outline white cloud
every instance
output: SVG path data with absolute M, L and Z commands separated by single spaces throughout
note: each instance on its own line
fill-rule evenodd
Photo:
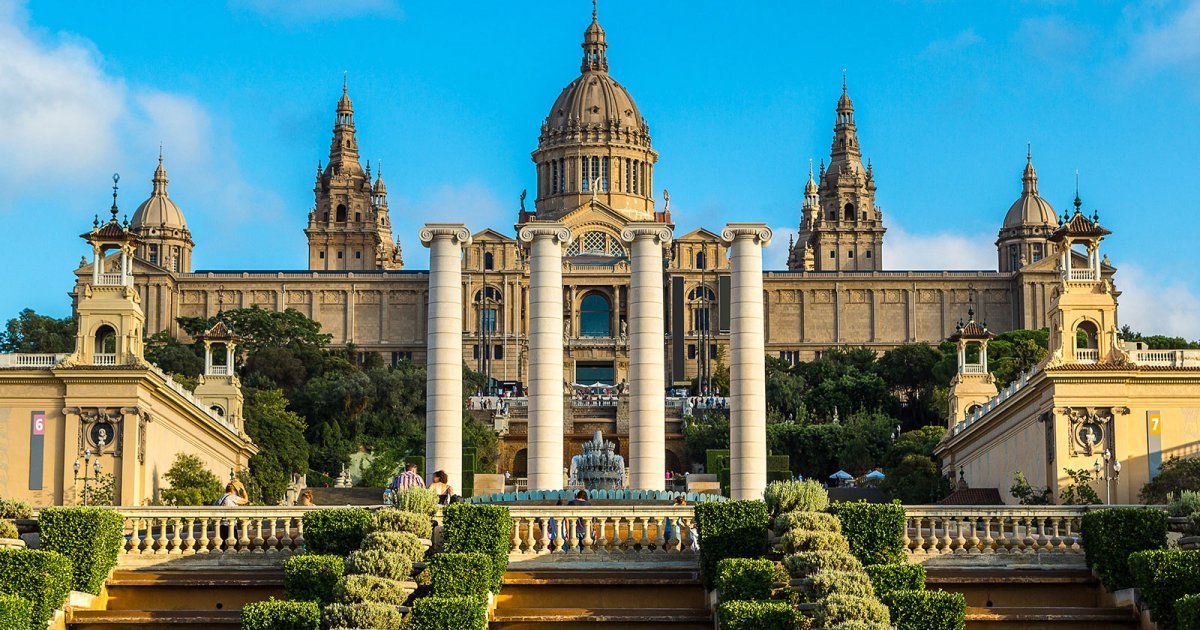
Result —
M 519 203 L 515 197 L 510 203 L 503 202 L 495 191 L 478 181 L 471 180 L 459 185 L 444 184 L 420 191 L 417 196 L 393 195 L 389 197 L 389 205 L 393 226 L 393 234 L 401 239 L 406 268 L 423 268 L 427 263 L 427 252 L 416 236 L 418 229 L 427 222 L 448 221 L 465 223 L 472 233 L 491 228 L 501 233 L 511 235 L 513 226 L 516 222 Z M 526 200 L 526 209 L 533 210 L 532 200 Z
M 1134 39 L 1132 47 L 1134 65 L 1145 67 L 1158 68 L 1176 65 L 1188 65 L 1200 62 L 1200 0 L 1188 0 L 1182 4 L 1182 9 L 1177 12 L 1151 20 Z
M 773 236 L 771 244 L 765 248 L 763 266 L 764 270 L 786 270 L 787 268 L 789 238 L 794 239 L 799 231 L 793 227 L 780 227 L 772 226 Z
M 1116 287 L 1121 291 L 1119 315 L 1120 322 L 1144 334 L 1158 334 L 1183 337 L 1189 340 L 1200 340 L 1200 296 L 1195 288 L 1178 281 L 1172 281 L 1168 275 L 1150 273 L 1136 264 L 1126 263 L 1119 266 L 1115 279 Z
M 973 27 L 969 27 L 950 38 L 936 40 L 930 43 L 919 55 L 929 57 L 956 53 L 983 43 L 983 38 L 977 34 Z
M 1022 19 L 1013 36 L 1014 43 L 1033 57 L 1042 61 L 1057 64 L 1069 63 L 1082 57 L 1087 50 L 1093 35 L 1084 25 L 1069 22 L 1061 16 L 1052 15 Z
M 884 243 L 884 260 L 886 269 L 907 270 L 987 270 L 996 268 L 996 250 L 991 236 L 979 234 L 975 235 L 948 232 L 928 233 L 912 233 L 899 226 L 893 225 L 888 228 Z

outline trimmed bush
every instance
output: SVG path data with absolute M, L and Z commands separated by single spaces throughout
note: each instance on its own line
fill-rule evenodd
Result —
M 837 517 L 825 512 L 789 512 L 776 517 L 774 523 L 774 530 L 781 534 L 796 529 L 815 531 L 827 531 L 841 533 L 841 523 Z
M 843 595 L 874 599 L 875 593 L 870 580 L 867 575 L 861 572 L 821 571 L 811 575 L 802 589 L 802 593 L 808 602 L 816 602 L 831 595 Z
M 17 526 L 12 521 L 6 520 L 0 520 L 0 538 L 14 539 L 19 538 L 19 532 Z
M 493 585 L 492 557 L 478 552 L 465 553 L 443 552 L 432 556 L 428 566 L 430 571 L 433 595 L 438 597 L 487 596 Z
M 862 563 L 855 557 L 847 552 L 825 551 L 806 551 L 787 556 L 783 560 L 783 566 L 792 578 L 803 578 L 819 571 L 863 571 Z
M 361 550 L 352 552 L 346 557 L 345 564 L 346 574 L 362 574 L 402 581 L 410 579 L 412 572 L 412 563 L 409 558 L 401 554 L 377 550 Z
M 507 507 L 502 506 L 458 503 L 447 506 L 444 511 L 443 542 L 442 551 L 450 553 L 467 553 L 476 552 L 488 555 L 492 562 L 492 577 L 491 592 L 499 592 L 502 585 L 504 573 L 507 567 L 512 531 L 511 517 Z
M 1144 508 L 1109 508 L 1086 513 L 1082 519 L 1082 541 L 1088 566 L 1093 569 L 1109 592 L 1134 586 L 1129 570 L 1128 558 L 1138 551 L 1166 548 L 1167 535 L 1167 515 L 1162 511 Z
M 706 588 L 712 589 L 716 579 L 718 562 L 727 558 L 755 558 L 765 556 L 768 550 L 768 515 L 766 503 L 759 501 L 743 500 L 738 501 L 700 503 L 695 506 L 695 521 L 700 535 L 701 570 Z
M 430 516 L 436 513 L 439 503 L 439 496 L 434 492 L 426 488 L 418 487 L 411 487 L 396 492 L 393 497 L 393 504 L 398 510 Z
M 794 630 L 800 621 L 800 613 L 787 602 L 779 601 L 758 601 L 733 600 L 720 602 L 717 613 L 721 630 Z
M 912 590 L 897 590 L 883 595 L 882 599 L 890 610 L 890 620 L 895 630 L 962 630 L 965 625 L 966 600 L 963 594 L 942 591 Z
M 869 565 L 865 567 L 865 572 L 869 577 L 876 594 L 882 597 L 883 594 L 895 591 L 908 590 L 924 590 L 926 573 L 924 565 L 904 564 L 891 564 L 889 565 Z
M 395 509 L 383 509 L 374 514 L 372 524 L 374 530 L 379 531 L 402 532 L 410 533 L 420 538 L 430 539 L 432 535 L 432 521 L 428 515 Z
M 486 600 L 478 597 L 465 596 L 455 597 L 433 597 L 421 597 L 414 602 L 407 630 L 485 630 L 488 624 Z
M 1175 611 L 1178 627 L 1182 630 L 1200 630 L 1200 594 L 1192 594 L 1179 598 L 1174 604 Z
M 769 483 L 764 492 L 764 500 L 772 517 L 785 513 L 798 511 L 809 512 L 819 512 L 825 510 L 829 503 L 827 490 L 818 482 L 811 480 L 794 480 L 790 481 L 777 481 Z
M 843 535 L 835 532 L 825 531 L 791 530 L 782 537 L 783 551 L 789 554 L 798 552 L 825 551 L 849 553 L 851 549 L 848 541 Z
M 70 560 L 61 554 L 54 552 L 21 548 L 23 549 L 0 549 L 0 594 L 17 595 L 31 603 L 30 628 L 44 628 L 56 611 L 63 605 L 72 589 L 73 573 Z
M 1185 595 L 1200 593 L 1200 550 L 1182 550 L 1173 549 L 1141 551 L 1132 555 L 1128 563 L 1136 578 L 1135 586 L 1139 589 L 1143 600 L 1147 603 L 1160 630 L 1172 630 L 1177 629 L 1174 602 Z
M 766 600 L 771 598 L 774 580 L 775 563 L 767 559 L 725 558 L 718 563 L 717 570 L 716 587 L 719 591 L 721 599 L 725 601 L 736 600 Z
M 362 602 L 358 603 L 333 603 L 325 606 L 322 610 L 321 617 L 322 627 L 329 628 L 359 628 L 377 630 L 399 630 L 404 627 L 404 618 L 395 606 L 374 602 Z
M 848 621 L 835 624 L 826 628 L 826 630 L 893 630 L 891 625 L 887 623 L 868 622 L 860 621 Z
M 831 505 L 829 511 L 841 521 L 843 534 L 849 542 L 850 550 L 864 565 L 896 563 L 904 560 L 904 541 L 905 515 L 903 506 L 898 502 L 879 504 L 859 501 L 855 502 L 839 502 Z
M 241 630 L 320 630 L 320 607 L 316 602 L 306 601 L 288 601 L 271 598 L 267 601 L 247 603 L 241 608 Z
M 889 615 L 888 608 L 873 598 L 868 598 L 834 594 L 818 602 L 815 613 L 815 618 L 820 625 L 827 627 L 834 624 L 851 621 L 858 621 L 880 623 L 885 624 L 889 622 Z
M 311 511 L 304 514 L 303 518 L 305 546 L 308 552 L 319 554 L 328 554 L 344 556 L 352 551 L 359 549 L 365 536 L 370 529 L 371 515 L 368 510 L 361 508 L 331 508 Z
M 364 538 L 362 548 L 366 550 L 378 550 L 398 553 L 407 557 L 414 562 L 423 561 L 425 554 L 425 548 L 416 535 L 407 532 L 377 531 L 369 534 Z
M 330 555 L 301 554 L 287 558 L 284 563 L 284 581 L 285 593 L 288 600 L 316 602 L 322 604 L 333 602 L 333 590 L 335 585 L 345 572 L 343 557 Z
M 398 606 L 404 604 L 412 593 L 412 589 L 406 586 L 404 582 L 368 575 L 348 575 L 341 578 L 333 588 L 333 600 L 342 603 L 375 602 Z
M 17 595 L 0 595 L 0 628 L 23 630 L 30 627 L 30 620 L 33 607 L 32 603 Z
M 38 519 L 40 534 L 40 548 L 45 551 L 56 552 L 68 558 L 73 566 L 73 589 L 98 595 L 112 568 L 116 566 L 121 548 L 124 544 L 124 519 L 122 515 L 111 510 L 92 507 L 57 508 L 51 507 L 40 511 Z
M 33 511 L 29 504 L 23 501 L 12 499 L 0 499 L 0 518 L 7 519 L 27 519 L 32 518 Z

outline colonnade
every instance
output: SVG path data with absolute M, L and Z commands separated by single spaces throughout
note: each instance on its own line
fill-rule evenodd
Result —
M 551 490 L 564 487 L 564 360 L 562 255 L 572 236 L 566 225 L 556 222 L 533 222 L 517 225 L 518 241 L 529 251 L 528 360 L 528 489 Z M 664 223 L 639 222 L 626 225 L 620 237 L 630 245 L 631 274 L 629 313 L 630 403 L 629 484 L 632 489 L 661 490 L 665 487 L 665 392 L 664 249 L 672 240 L 672 227 Z M 731 392 L 731 494 L 734 499 L 760 498 L 766 485 L 766 417 L 762 250 L 770 241 L 773 232 L 763 223 L 730 223 L 721 234 L 731 244 Z M 464 224 L 430 223 L 419 232 L 422 243 L 430 249 L 426 471 L 445 470 L 453 483 L 461 483 L 462 351 L 461 254 L 471 235 Z

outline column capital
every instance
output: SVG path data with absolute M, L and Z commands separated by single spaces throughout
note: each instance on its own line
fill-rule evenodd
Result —
M 517 225 L 518 233 L 518 241 L 524 244 L 531 244 L 540 237 L 551 237 L 557 245 L 565 245 L 571 241 L 571 232 L 562 222 L 532 222 Z
M 648 237 L 657 241 L 658 245 L 665 245 L 671 242 L 673 235 L 673 230 L 671 225 L 657 222 L 633 222 L 626 225 L 622 230 L 619 237 L 626 242 L 632 242 L 640 238 Z
M 440 237 L 450 237 L 457 245 L 464 246 L 471 244 L 471 233 L 465 224 L 461 223 L 427 223 L 418 231 L 418 236 L 424 246 L 430 247 L 435 238 Z
M 773 232 L 766 223 L 728 223 L 721 233 L 721 237 L 725 240 L 731 242 L 740 238 L 748 237 L 752 239 L 759 245 L 764 247 L 769 245 L 773 236 Z

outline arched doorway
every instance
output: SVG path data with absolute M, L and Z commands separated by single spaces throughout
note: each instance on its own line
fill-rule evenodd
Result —
M 527 460 L 528 454 L 527 449 L 520 449 L 514 456 L 510 469 L 512 477 L 517 478 L 523 478 L 528 476 L 528 464 Z
M 116 331 L 110 325 L 102 325 L 96 329 L 95 338 L 95 354 L 110 355 L 115 355 L 117 342 Z

